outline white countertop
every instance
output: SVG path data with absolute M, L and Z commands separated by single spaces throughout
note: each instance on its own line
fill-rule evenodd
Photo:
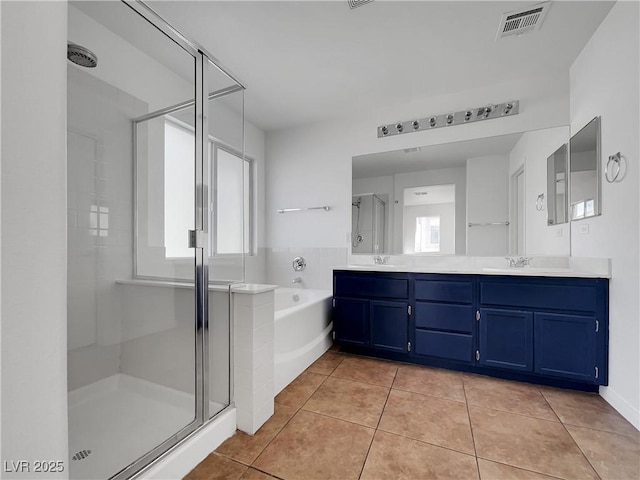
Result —
M 533 257 L 532 266 L 526 267 L 506 267 L 504 257 L 467 257 L 463 256 L 431 257 L 391 256 L 388 265 L 379 265 L 373 263 L 372 257 L 364 256 L 353 256 L 349 265 L 335 266 L 334 270 L 411 273 L 467 274 L 480 275 L 536 276 L 545 277 L 600 278 L 610 278 L 610 259 L 567 257 Z

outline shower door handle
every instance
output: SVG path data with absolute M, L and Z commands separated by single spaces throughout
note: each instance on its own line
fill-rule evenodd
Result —
M 204 232 L 201 230 L 188 230 L 188 248 L 204 248 Z

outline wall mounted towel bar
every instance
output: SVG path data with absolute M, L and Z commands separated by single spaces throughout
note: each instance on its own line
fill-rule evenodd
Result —
M 477 223 L 469 223 L 468 225 L 469 227 L 482 226 L 491 226 L 498 225 L 507 226 L 510 224 L 507 220 L 506 222 L 489 222 L 481 223 L 483 222 Z
M 276 211 L 281 214 L 285 213 L 301 211 L 316 210 L 321 210 L 328 211 L 332 208 L 328 206 L 322 206 L 318 207 L 296 208 L 295 208 L 280 209 Z

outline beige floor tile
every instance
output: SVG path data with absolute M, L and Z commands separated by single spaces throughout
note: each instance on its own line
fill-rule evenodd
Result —
M 392 388 L 426 395 L 441 397 L 447 399 L 461 402 L 465 402 L 465 398 L 462 380 L 462 376 L 458 372 L 428 367 L 408 365 L 400 365 Z
M 242 463 L 249 465 L 253 462 L 275 436 L 297 411 L 296 407 L 292 407 L 282 404 L 275 403 L 275 414 L 253 435 L 249 435 L 243 432 L 238 431 L 215 450 L 219 453 Z
M 241 464 L 219 455 L 215 453 L 211 453 L 186 476 L 185 475 L 184 480 L 235 480 L 240 479 L 242 475 L 246 472 L 247 466 Z
M 392 389 L 388 399 L 378 428 L 381 430 L 470 454 L 475 454 L 466 404 Z
M 466 397 L 468 404 L 488 408 L 526 415 L 557 422 L 558 418 L 536 386 L 524 383 L 504 380 L 478 375 L 465 375 L 463 378 Z
M 597 472 L 603 480 L 635 480 L 640 479 L 640 442 L 634 438 L 613 433 L 568 425 L 567 429 Z
M 482 459 L 478 459 L 478 463 L 481 480 L 552 480 L 558 478 L 534 472 L 494 462 Z
M 475 457 L 388 433 L 377 431 L 366 461 L 361 480 L 371 480 L 456 479 L 470 480 L 478 477 Z
M 249 468 L 240 478 L 240 480 L 274 480 L 274 477 L 261 472 L 253 468 Z
M 310 366 L 307 369 L 307 371 L 325 375 L 330 375 L 335 369 L 346 357 L 346 355 L 330 350 L 324 354 Z
M 254 463 L 255 467 L 263 471 L 285 479 L 337 479 L 341 480 L 358 479 L 364 463 L 375 430 L 348 422 L 300 410 L 282 430 Z
M 375 428 L 378 424 L 381 415 L 389 392 L 389 388 L 333 377 L 329 377 L 316 391 L 302 409 Z
M 397 364 L 385 361 L 367 358 L 351 356 L 347 356 L 337 367 L 331 375 L 335 377 L 343 378 L 381 386 L 389 388 L 393 384 L 397 369 Z
M 475 444 L 478 457 L 537 472 L 569 479 L 596 479 L 597 475 L 562 424 L 535 418 L 494 410 L 471 406 L 469 408 Z
M 279 393 L 275 398 L 275 402 L 294 407 L 299 408 L 306 402 L 322 383 L 326 380 L 327 376 L 311 372 L 306 371 L 301 374 Z
M 587 393 L 569 390 L 542 388 L 541 392 L 563 423 L 633 436 L 640 439 L 640 433 L 602 398 L 596 393 Z

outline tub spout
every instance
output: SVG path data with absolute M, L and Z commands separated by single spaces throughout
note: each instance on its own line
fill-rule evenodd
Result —
M 292 283 L 296 284 L 294 283 L 302 283 L 302 281 L 303 281 L 301 277 L 297 277 L 293 279 L 292 282 Z

